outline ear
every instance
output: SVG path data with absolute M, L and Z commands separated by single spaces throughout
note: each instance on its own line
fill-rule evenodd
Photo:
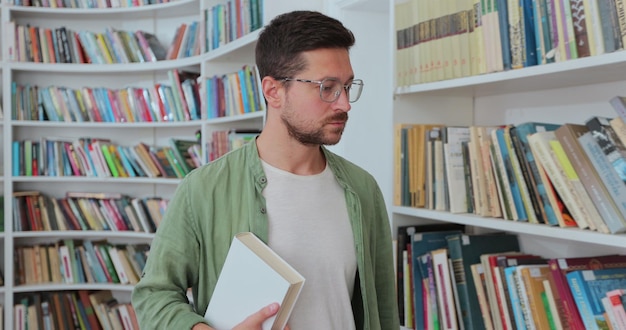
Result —
M 272 77 L 267 76 L 262 79 L 261 85 L 263 93 L 268 104 L 268 107 L 275 108 L 280 108 L 282 104 L 284 97 L 284 92 L 285 90 L 283 84 Z

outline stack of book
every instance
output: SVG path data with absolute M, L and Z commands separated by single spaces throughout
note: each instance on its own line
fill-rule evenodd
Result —
M 128 231 L 148 233 L 154 233 L 160 224 L 169 200 L 161 197 L 147 197 L 143 198 L 131 197 L 117 193 L 111 193 L 67 192 L 65 198 L 56 198 L 43 194 L 38 191 L 19 191 L 12 194 L 13 215 L 13 230 L 18 231 L 93 230 L 122 231 Z
M 613 52 L 623 49 L 626 42 L 626 19 L 623 1 L 549 0 L 527 0 L 515 1 L 499 0 L 433 3 L 416 0 L 396 2 L 395 9 L 396 55 L 396 79 L 399 87 L 482 74 L 570 60 Z
M 148 244 L 114 244 L 104 241 L 82 241 L 66 239 L 52 244 L 38 244 L 31 246 L 24 246 L 16 248 L 16 285 L 56 284 L 103 283 L 128 284 L 137 284 L 141 275 L 147 259 L 149 248 Z
M 528 122 L 516 125 L 459 127 L 419 124 L 398 124 L 396 128 L 394 205 L 431 209 L 456 213 L 471 213 L 483 216 L 561 227 L 575 227 L 610 234 L 626 233 L 626 110 L 626 98 L 616 97 L 610 100 L 620 116 L 613 118 L 593 116 L 581 124 L 567 123 L 562 125 L 538 122 Z
M 167 146 L 152 147 L 142 142 L 132 146 L 123 146 L 113 143 L 110 139 L 92 138 L 67 139 L 63 138 L 42 138 L 38 141 L 28 140 L 20 141 L 16 140 L 12 142 L 13 164 L 13 176 L 74 176 L 122 178 L 143 177 L 183 178 L 192 170 L 202 165 L 200 144 L 193 140 L 171 138 Z
M 548 258 L 522 252 L 516 236 L 502 233 L 474 235 L 463 234 L 456 225 L 428 226 L 402 226 L 398 228 L 397 250 L 398 300 L 400 307 L 400 322 L 405 328 L 414 329 L 611 329 L 626 329 L 626 255 L 608 255 L 592 257 L 564 258 Z
M 91 87 L 71 88 L 55 86 L 44 87 L 40 86 L 22 85 L 12 81 L 12 97 L 15 101 L 11 108 L 11 118 L 15 120 L 30 120 L 64 122 L 99 122 L 122 123 L 145 122 L 176 122 L 197 120 L 201 119 L 199 85 L 197 80 L 199 75 L 191 72 L 175 70 L 170 70 L 167 74 L 167 81 L 157 83 L 150 87 L 127 87 L 120 89 L 112 89 L 101 87 Z
M 92 291 L 80 290 L 73 292 L 54 292 L 30 294 L 23 294 L 16 297 L 16 303 L 13 307 L 15 329 L 115 329 L 140 330 L 134 309 L 130 303 L 121 303 L 112 295 L 111 291 Z

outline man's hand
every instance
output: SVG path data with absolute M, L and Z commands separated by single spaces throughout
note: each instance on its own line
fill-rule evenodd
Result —
M 279 303 L 274 303 L 262 308 L 262 309 L 246 318 L 245 320 L 233 328 L 233 330 L 261 330 L 263 322 L 277 313 L 279 308 Z M 193 326 L 192 330 L 214 330 L 206 324 L 200 323 Z M 289 326 L 285 326 L 285 330 L 289 330 Z

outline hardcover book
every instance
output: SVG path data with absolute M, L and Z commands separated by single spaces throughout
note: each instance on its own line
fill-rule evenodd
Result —
M 299 273 L 256 236 L 248 231 L 235 235 L 204 317 L 212 327 L 218 330 L 231 329 L 253 313 L 270 304 L 276 302 L 280 303 L 280 308 L 276 315 L 266 320 L 263 324 L 263 329 L 284 329 L 305 282 L 304 277 Z
M 584 329 L 583 323 L 574 300 L 566 278 L 567 273 L 578 270 L 599 269 L 621 268 L 626 267 L 626 256 L 614 255 L 606 255 L 608 256 L 588 257 L 570 258 L 550 259 L 548 261 L 554 280 L 558 297 L 554 297 L 559 305 L 559 299 L 564 309 L 564 318 L 563 322 L 572 326 L 572 329 Z
M 458 234 L 447 237 L 449 254 L 454 266 L 455 276 L 455 283 L 459 298 L 459 304 L 461 311 L 463 327 L 467 330 L 474 329 L 484 329 L 485 325 L 482 316 L 479 305 L 475 303 L 478 299 L 476 288 L 474 282 L 471 277 L 471 265 L 480 263 L 480 255 L 487 253 L 493 253 L 509 251 L 519 251 L 519 244 L 517 236 L 504 234 L 468 235 Z
M 621 288 L 626 287 L 626 268 L 615 268 L 611 269 L 583 270 L 573 271 L 567 274 L 566 277 L 575 302 L 577 306 L 586 329 L 604 329 L 609 328 L 607 321 L 604 316 L 605 310 L 601 300 L 610 291 Z
M 419 269 L 419 259 L 423 254 L 428 253 L 434 250 L 447 247 L 446 235 L 461 234 L 460 230 L 448 231 L 424 232 L 417 232 L 412 235 L 412 248 L 411 252 L 413 260 L 412 262 L 413 270 L 413 285 L 414 305 L 415 325 L 418 329 L 426 326 L 425 322 L 426 318 L 424 314 L 424 308 L 426 304 L 424 302 L 424 291 L 429 289 L 427 288 L 428 283 L 422 275 Z

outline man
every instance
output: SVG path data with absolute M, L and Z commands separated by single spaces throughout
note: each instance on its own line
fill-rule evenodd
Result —
M 349 56 L 349 49 L 354 43 L 354 35 L 338 21 L 317 12 L 297 11 L 277 16 L 260 34 L 256 48 L 256 61 L 262 81 L 261 85 L 267 106 L 267 120 L 263 130 L 256 140 L 189 174 L 183 181 L 170 202 L 167 212 L 153 242 L 143 277 L 133 292 L 132 302 L 143 329 L 211 329 L 203 318 L 233 236 L 238 232 L 252 231 L 304 276 L 306 283 L 288 323 L 290 329 L 399 329 L 395 291 L 391 237 L 386 208 L 379 188 L 372 176 L 360 168 L 327 150 L 324 146 L 338 144 L 347 121 L 351 103 L 359 98 L 363 84 L 355 79 Z M 259 329 L 263 321 L 276 313 L 278 305 L 273 304 L 246 318 L 236 329 Z M 185 294 L 188 287 L 192 288 L 195 310 L 189 305 Z

